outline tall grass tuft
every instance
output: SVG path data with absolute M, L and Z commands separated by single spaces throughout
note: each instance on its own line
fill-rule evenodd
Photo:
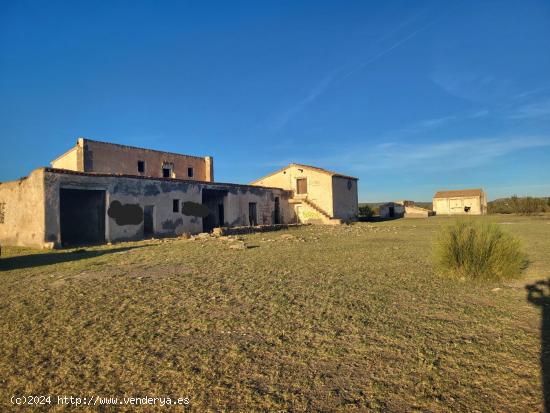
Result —
M 443 229 L 438 239 L 436 251 L 436 260 L 441 270 L 445 275 L 462 279 L 469 279 L 490 280 L 494 281 L 518 277 L 527 264 L 527 256 L 523 253 L 519 240 L 505 231 L 497 224 L 483 221 L 465 220 L 458 220 L 453 224 Z

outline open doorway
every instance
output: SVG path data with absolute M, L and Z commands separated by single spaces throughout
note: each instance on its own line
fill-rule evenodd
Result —
M 276 225 L 280 224 L 280 204 L 279 197 L 275 197 L 274 212 L 273 223 Z
M 144 238 L 149 238 L 153 237 L 154 233 L 154 205 L 146 205 L 144 208 Z
M 250 202 L 249 205 L 249 225 L 252 226 L 256 226 L 258 225 L 257 214 L 257 204 L 253 202 Z
M 60 191 L 60 223 L 61 241 L 62 245 L 75 245 L 105 243 L 105 190 L 62 189 Z
M 211 232 L 216 227 L 226 226 L 225 225 L 224 201 L 227 196 L 227 190 L 213 189 L 206 188 L 202 190 L 202 204 L 208 208 L 209 212 L 208 216 L 203 218 L 203 232 Z

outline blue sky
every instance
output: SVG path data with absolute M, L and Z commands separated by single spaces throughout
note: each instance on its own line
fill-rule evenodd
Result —
M 357 1 L 197 2 L 127 1 L 104 2 L 4 1 L 0 4 L 0 181 L 16 179 L 47 163 L 74 144 L 78 136 L 189 154 L 214 156 L 216 180 L 246 183 L 290 162 L 311 164 L 359 177 L 360 201 L 379 201 L 395 199 L 430 200 L 436 190 L 483 186 L 491 199 L 512 194 L 550 196 L 550 1 L 399 1 L 373 2 Z

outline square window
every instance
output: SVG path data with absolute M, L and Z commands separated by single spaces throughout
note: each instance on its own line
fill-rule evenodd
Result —
M 188 177 L 193 177 L 193 169 L 192 167 L 188 167 Z
M 169 168 L 163 168 L 163 177 L 165 178 L 169 178 L 171 175 L 171 169 Z
M 296 193 L 299 194 L 307 194 L 307 178 L 300 178 L 296 180 L 296 186 L 297 190 Z
M 139 173 L 144 173 L 145 169 L 145 161 L 138 161 L 137 164 L 137 169 Z
M 179 199 L 173 199 L 173 212 L 179 212 Z

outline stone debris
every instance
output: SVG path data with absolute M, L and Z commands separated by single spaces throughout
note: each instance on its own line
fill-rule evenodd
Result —
M 231 243 L 229 246 L 230 249 L 239 250 L 243 250 L 249 248 L 244 242 L 240 241 L 239 242 Z

